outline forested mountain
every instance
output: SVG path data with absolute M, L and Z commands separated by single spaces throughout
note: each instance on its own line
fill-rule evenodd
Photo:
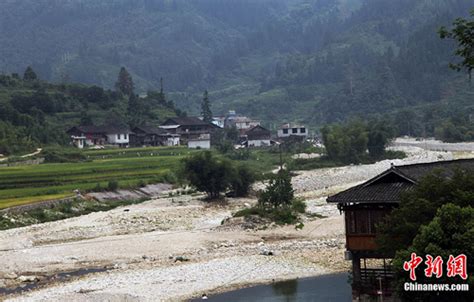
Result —
M 135 79 L 136 93 L 158 88 L 161 76 L 174 101 L 183 109 L 191 113 L 198 113 L 202 92 L 207 88 L 214 113 L 223 113 L 230 108 L 261 119 L 271 128 L 284 121 L 299 121 L 314 127 L 352 117 L 383 114 L 397 126 L 400 134 L 429 135 L 454 128 L 465 127 L 460 135 L 465 138 L 470 135 L 469 115 L 473 113 L 474 91 L 466 76 L 450 70 L 447 63 L 458 60 L 453 56 L 455 42 L 440 39 L 437 31 L 441 25 L 449 25 L 456 17 L 467 17 L 473 5 L 472 0 L 170 0 L 120 0 L 100 1 L 90 0 L 46 1 L 0 1 L 0 73 L 22 72 L 30 64 L 41 78 L 61 83 L 79 82 L 112 88 L 120 67 L 125 65 Z
M 66 134 L 66 130 L 70 127 L 78 125 L 103 125 L 132 126 L 140 124 L 158 124 L 167 118 L 182 114 L 180 110 L 175 109 L 172 101 L 168 101 L 163 91 L 157 92 L 150 91 L 147 97 L 141 98 L 132 93 L 126 95 L 119 91 L 106 90 L 97 86 L 88 86 L 80 84 L 52 84 L 39 80 L 33 69 L 28 68 L 21 78 L 17 73 L 10 76 L 0 74 L 0 154 L 12 154 L 29 151 L 40 146 L 57 144 L 64 145 L 69 144 L 69 138 Z

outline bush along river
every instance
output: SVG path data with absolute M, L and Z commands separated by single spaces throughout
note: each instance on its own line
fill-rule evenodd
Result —
M 307 278 L 289 280 L 266 285 L 261 285 L 237 290 L 215 295 L 210 295 L 207 301 L 226 302 L 240 301 L 245 302 L 251 301 L 268 302 L 291 302 L 296 301 L 301 302 L 336 301 L 338 302 L 351 301 L 351 287 L 348 281 L 348 273 L 339 273 Z M 203 301 L 200 297 L 190 301 Z

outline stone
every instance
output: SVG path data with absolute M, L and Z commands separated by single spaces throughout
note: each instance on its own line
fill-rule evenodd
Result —
M 189 261 L 189 259 L 183 256 L 179 256 L 175 257 L 174 263 L 175 262 L 179 262 L 177 261 L 182 262 Z
M 39 278 L 35 276 L 31 275 L 22 275 L 17 278 L 17 279 L 22 282 L 32 282 L 39 281 Z
M 6 273 L 4 276 L 5 279 L 15 279 L 19 276 L 15 273 L 13 272 L 9 273 Z
M 274 252 L 270 250 L 264 249 L 259 253 L 262 255 L 269 256 L 273 256 L 274 254 Z

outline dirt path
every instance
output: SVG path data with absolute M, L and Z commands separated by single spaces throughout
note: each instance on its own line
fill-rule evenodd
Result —
M 63 301 L 67 300 L 76 301 L 177 301 L 193 296 L 261 282 L 322 274 L 334 271 L 348 270 L 350 264 L 343 259 L 344 243 L 343 218 L 335 206 L 326 204 L 325 197 L 371 177 L 390 167 L 391 162 L 402 164 L 455 158 L 453 152 L 431 151 L 411 146 L 401 146 L 410 155 L 404 160 L 384 161 L 371 165 L 360 165 L 300 172 L 292 179 L 298 195 L 305 198 L 310 212 L 322 215 L 326 218 L 305 218 L 303 230 L 297 230 L 292 226 L 279 227 L 273 226 L 263 230 L 243 229 L 239 223 L 220 225 L 223 220 L 239 209 L 256 202 L 256 199 L 232 199 L 226 205 L 208 205 L 198 200 L 199 196 L 186 196 L 156 199 L 139 204 L 69 219 L 0 232 L 0 283 L 11 286 L 19 283 L 17 276 L 26 275 L 42 276 L 89 267 L 109 267 L 114 269 L 105 272 L 85 276 L 77 280 L 56 284 L 15 297 L 9 296 L 10 301 Z M 272 251 L 273 256 L 261 255 L 265 251 Z
M 37 148 L 36 151 L 29 154 L 23 155 L 19 157 L 23 158 L 26 158 L 34 156 L 41 153 L 42 152 L 42 148 Z M 1 159 L 0 157 L 0 162 L 3 161 L 9 160 L 8 159 L 8 157 L 2 157 Z

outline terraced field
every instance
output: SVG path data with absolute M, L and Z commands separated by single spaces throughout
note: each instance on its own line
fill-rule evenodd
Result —
M 124 149 L 89 150 L 84 152 L 89 161 L 74 163 L 51 163 L 28 166 L 0 167 L 0 208 L 66 197 L 74 195 L 73 191 L 77 189 L 84 191 L 96 190 L 100 188 L 106 188 L 110 181 L 117 181 L 120 188 L 133 187 L 146 183 L 154 183 L 172 180 L 181 159 L 192 152 L 198 152 L 182 147 L 158 147 L 154 148 Z

